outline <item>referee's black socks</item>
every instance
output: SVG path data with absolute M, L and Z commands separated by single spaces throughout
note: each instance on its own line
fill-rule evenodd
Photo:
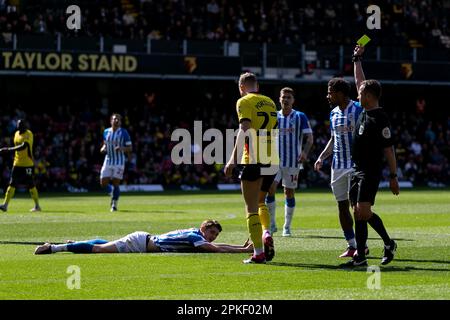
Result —
M 355 237 L 357 245 L 357 249 L 358 255 L 360 258 L 365 257 L 365 249 L 368 236 L 368 230 L 367 221 L 360 220 L 356 220 L 355 223 Z
M 370 225 L 380 236 L 383 240 L 384 244 L 388 246 L 391 242 L 391 240 L 386 230 L 380 217 L 375 213 L 373 213 L 372 217 L 367 221 Z

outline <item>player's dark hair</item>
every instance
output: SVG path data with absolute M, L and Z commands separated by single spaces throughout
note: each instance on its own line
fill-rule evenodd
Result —
M 116 116 L 121 122 L 122 120 L 122 116 L 120 114 L 116 113 L 115 113 L 111 115 L 110 119 L 111 121 L 114 116 Z
M 201 228 L 210 229 L 208 228 L 216 227 L 219 231 L 220 233 L 222 230 L 222 228 L 220 224 L 217 220 L 206 220 L 204 221 L 203 221 L 200 227 Z
M 242 74 L 239 79 L 239 86 L 246 84 L 256 84 L 257 82 L 257 78 L 255 74 L 249 72 L 245 72 L 247 73 Z
M 371 94 L 377 98 L 378 99 L 380 99 L 382 92 L 382 90 L 380 82 L 376 80 L 372 79 L 368 80 L 366 80 L 361 83 L 362 86 L 364 86 L 363 89 L 364 92 L 367 92 Z
M 349 82 L 342 78 L 332 78 L 328 83 L 328 85 L 331 89 L 332 90 L 336 92 L 340 92 L 344 94 L 346 97 L 349 96 L 351 88 L 351 86 Z
M 290 94 L 295 97 L 295 93 L 293 89 L 289 87 L 286 87 L 280 90 L 280 94 L 286 93 Z

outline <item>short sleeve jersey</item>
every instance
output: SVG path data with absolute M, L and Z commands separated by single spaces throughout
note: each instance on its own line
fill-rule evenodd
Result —
M 277 112 L 275 103 L 269 97 L 262 95 L 253 93 L 249 93 L 237 101 L 236 109 L 240 123 L 245 120 L 249 120 L 251 122 L 252 136 L 251 141 L 248 140 L 245 145 L 241 164 L 259 163 L 268 164 L 271 160 L 272 151 L 274 147 L 275 139 L 271 136 L 272 130 L 277 128 Z M 260 151 L 260 147 L 265 149 Z M 274 155 L 278 158 L 278 154 Z
M 19 151 L 15 151 L 15 155 L 14 159 L 13 166 L 20 167 L 34 167 L 33 152 L 33 134 L 30 130 L 26 130 L 25 132 L 21 134 L 20 131 L 16 131 L 14 138 L 14 145 L 16 146 L 20 145 L 25 142 L 27 144 L 26 148 Z
M 330 129 L 333 140 L 333 152 L 332 169 L 351 169 L 353 165 L 351 158 L 351 147 L 356 123 L 362 110 L 363 110 L 359 102 L 353 101 L 351 100 L 345 109 L 346 110 L 342 110 L 338 107 L 335 107 L 330 114 Z
M 286 116 L 283 115 L 283 111 L 281 109 L 278 113 L 279 141 L 279 145 L 280 167 L 285 168 L 299 168 L 300 165 L 298 160 L 302 150 L 302 146 L 303 136 L 306 134 L 312 134 L 312 130 L 307 116 L 303 112 L 292 110 L 290 114 Z
M 360 115 L 356 124 L 352 148 L 352 158 L 356 171 L 362 171 L 368 175 L 375 176 L 380 176 L 382 170 L 384 153 L 384 149 L 393 145 L 393 141 L 390 124 L 388 117 L 382 108 L 378 108 L 367 111 L 365 109 Z
M 104 130 L 103 136 L 104 142 L 106 146 L 106 154 L 104 162 L 105 165 L 116 165 L 121 166 L 125 165 L 126 160 L 126 156 L 124 152 L 119 150 L 114 149 L 118 146 L 121 147 L 127 147 L 132 145 L 131 139 L 127 130 L 123 128 L 119 128 L 114 132 L 112 128 L 108 128 Z

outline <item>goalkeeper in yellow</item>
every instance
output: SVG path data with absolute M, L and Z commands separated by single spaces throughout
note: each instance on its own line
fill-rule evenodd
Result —
M 239 164 L 242 194 L 244 199 L 247 218 L 247 225 L 251 240 L 254 246 L 254 253 L 250 258 L 243 261 L 245 263 L 264 263 L 271 260 L 275 254 L 273 240 L 270 231 L 270 216 L 265 201 L 265 197 L 274 179 L 278 169 L 278 151 L 276 146 L 277 136 L 277 113 L 276 106 L 272 99 L 258 93 L 259 88 L 256 76 L 251 73 L 244 73 L 239 80 L 239 89 L 241 97 L 237 102 L 236 109 L 240 123 L 236 141 L 232 154 L 224 169 L 225 176 L 231 176 L 234 168 Z
M 15 132 L 14 141 L 14 147 L 0 148 L 0 154 L 11 152 L 15 152 L 15 155 L 9 185 L 6 192 L 4 202 L 0 207 L 0 210 L 7 211 L 9 201 L 14 197 L 15 190 L 18 185 L 26 185 L 29 190 L 31 196 L 34 201 L 35 205 L 30 211 L 33 212 L 41 211 L 38 199 L 38 192 L 34 180 L 33 140 L 33 133 L 27 129 L 24 120 L 18 120 L 16 126 L 17 131 Z

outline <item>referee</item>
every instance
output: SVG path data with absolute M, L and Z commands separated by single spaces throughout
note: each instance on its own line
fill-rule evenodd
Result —
M 361 62 L 361 58 L 365 47 L 356 46 L 353 57 L 356 86 L 358 90 L 358 97 L 364 110 L 359 117 L 355 128 L 352 149 L 352 158 L 355 170 L 351 180 L 350 193 L 350 200 L 354 211 L 355 221 L 355 235 L 357 246 L 357 254 L 348 262 L 342 266 L 347 267 L 368 266 L 365 254 L 365 247 L 368 236 L 368 223 L 380 235 L 384 243 L 384 253 L 380 264 L 385 265 L 391 262 L 397 247 L 396 243 L 389 236 L 380 217 L 370 209 L 374 204 L 377 191 L 382 176 L 383 156 L 387 159 L 390 171 L 390 189 L 394 195 L 399 195 L 399 187 L 396 173 L 397 171 L 395 155 L 389 120 L 385 112 L 379 105 L 379 101 L 381 94 L 381 84 L 376 80 L 365 80 Z

